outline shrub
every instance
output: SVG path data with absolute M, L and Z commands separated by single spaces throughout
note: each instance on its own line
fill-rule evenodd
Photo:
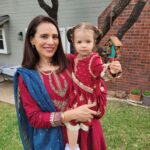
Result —
M 143 93 L 144 96 L 150 96 L 150 91 L 149 90 L 145 90 Z
M 132 89 L 131 92 L 131 94 L 138 95 L 140 95 L 141 91 L 140 89 Z

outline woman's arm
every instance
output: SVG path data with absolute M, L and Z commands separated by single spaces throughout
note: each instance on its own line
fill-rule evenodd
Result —
M 91 104 L 86 104 L 70 110 L 68 110 L 62 113 L 63 123 L 66 122 L 73 120 L 77 120 L 82 122 L 86 122 L 90 119 L 92 119 L 94 115 L 97 115 L 97 112 L 90 109 L 91 108 L 95 106 L 96 104 L 97 103 L 93 103 Z
M 22 78 L 21 77 L 20 75 L 19 80 L 19 90 L 22 104 L 27 116 L 28 120 L 31 125 L 32 126 L 36 128 L 49 128 L 55 126 L 59 126 L 57 125 L 61 124 L 61 113 L 59 112 L 60 113 L 50 112 L 43 112 L 36 102 L 34 100 L 29 93 L 27 88 L 26 87 L 25 83 L 24 83 Z
M 78 120 L 84 122 L 92 118 L 97 112 L 91 110 L 90 108 L 96 105 L 94 104 L 87 104 L 71 110 L 68 110 L 62 113 L 63 112 L 43 112 L 36 102 L 34 100 L 29 93 L 27 88 L 21 77 L 19 77 L 19 88 L 22 104 L 27 116 L 29 122 L 33 127 L 38 128 L 49 128 L 62 125 L 63 122 L 67 122 L 73 120 Z

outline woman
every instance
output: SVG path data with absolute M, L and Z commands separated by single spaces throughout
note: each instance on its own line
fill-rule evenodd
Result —
M 23 59 L 22 63 L 22 67 L 18 69 L 15 75 L 14 80 L 14 88 L 16 108 L 18 118 L 19 126 L 20 133 L 23 144 L 25 150 L 50 150 L 64 150 L 64 143 L 67 143 L 66 131 L 63 123 L 74 120 L 85 122 L 93 118 L 97 113 L 89 108 L 96 106 L 93 104 L 86 104 L 77 108 L 70 110 L 64 111 L 67 104 L 69 100 L 69 93 L 72 82 L 71 75 L 72 68 L 73 62 L 73 57 L 71 56 L 66 57 L 63 51 L 59 30 L 57 25 L 54 20 L 48 17 L 44 16 L 36 16 L 30 23 L 26 34 Z M 117 73 L 121 69 L 120 64 L 115 64 L 110 66 L 111 69 Z M 100 126 L 98 126 L 99 133 L 102 135 L 100 140 L 104 141 L 102 130 Z M 82 144 L 84 134 L 81 134 Z M 98 121 L 95 122 L 95 128 L 98 124 Z

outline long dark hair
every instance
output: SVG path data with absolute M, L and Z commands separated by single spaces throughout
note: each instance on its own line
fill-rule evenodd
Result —
M 34 37 L 38 26 L 42 23 L 47 22 L 53 24 L 56 28 L 58 32 L 59 44 L 57 50 L 54 55 L 51 62 L 54 65 L 58 65 L 59 67 L 59 71 L 62 71 L 67 67 L 68 61 L 63 50 L 61 38 L 59 29 L 57 24 L 52 18 L 45 16 L 41 15 L 36 17 L 30 22 L 30 23 L 27 29 L 25 40 L 24 47 L 24 51 L 22 63 L 22 66 L 31 69 L 35 69 L 36 66 L 39 61 L 40 57 L 36 49 L 32 45 L 30 41 Z

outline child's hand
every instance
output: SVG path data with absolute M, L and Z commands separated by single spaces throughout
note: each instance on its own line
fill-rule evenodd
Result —
M 118 61 L 113 61 L 109 64 L 110 72 L 113 74 L 121 73 L 122 72 L 122 68 L 120 62 Z

